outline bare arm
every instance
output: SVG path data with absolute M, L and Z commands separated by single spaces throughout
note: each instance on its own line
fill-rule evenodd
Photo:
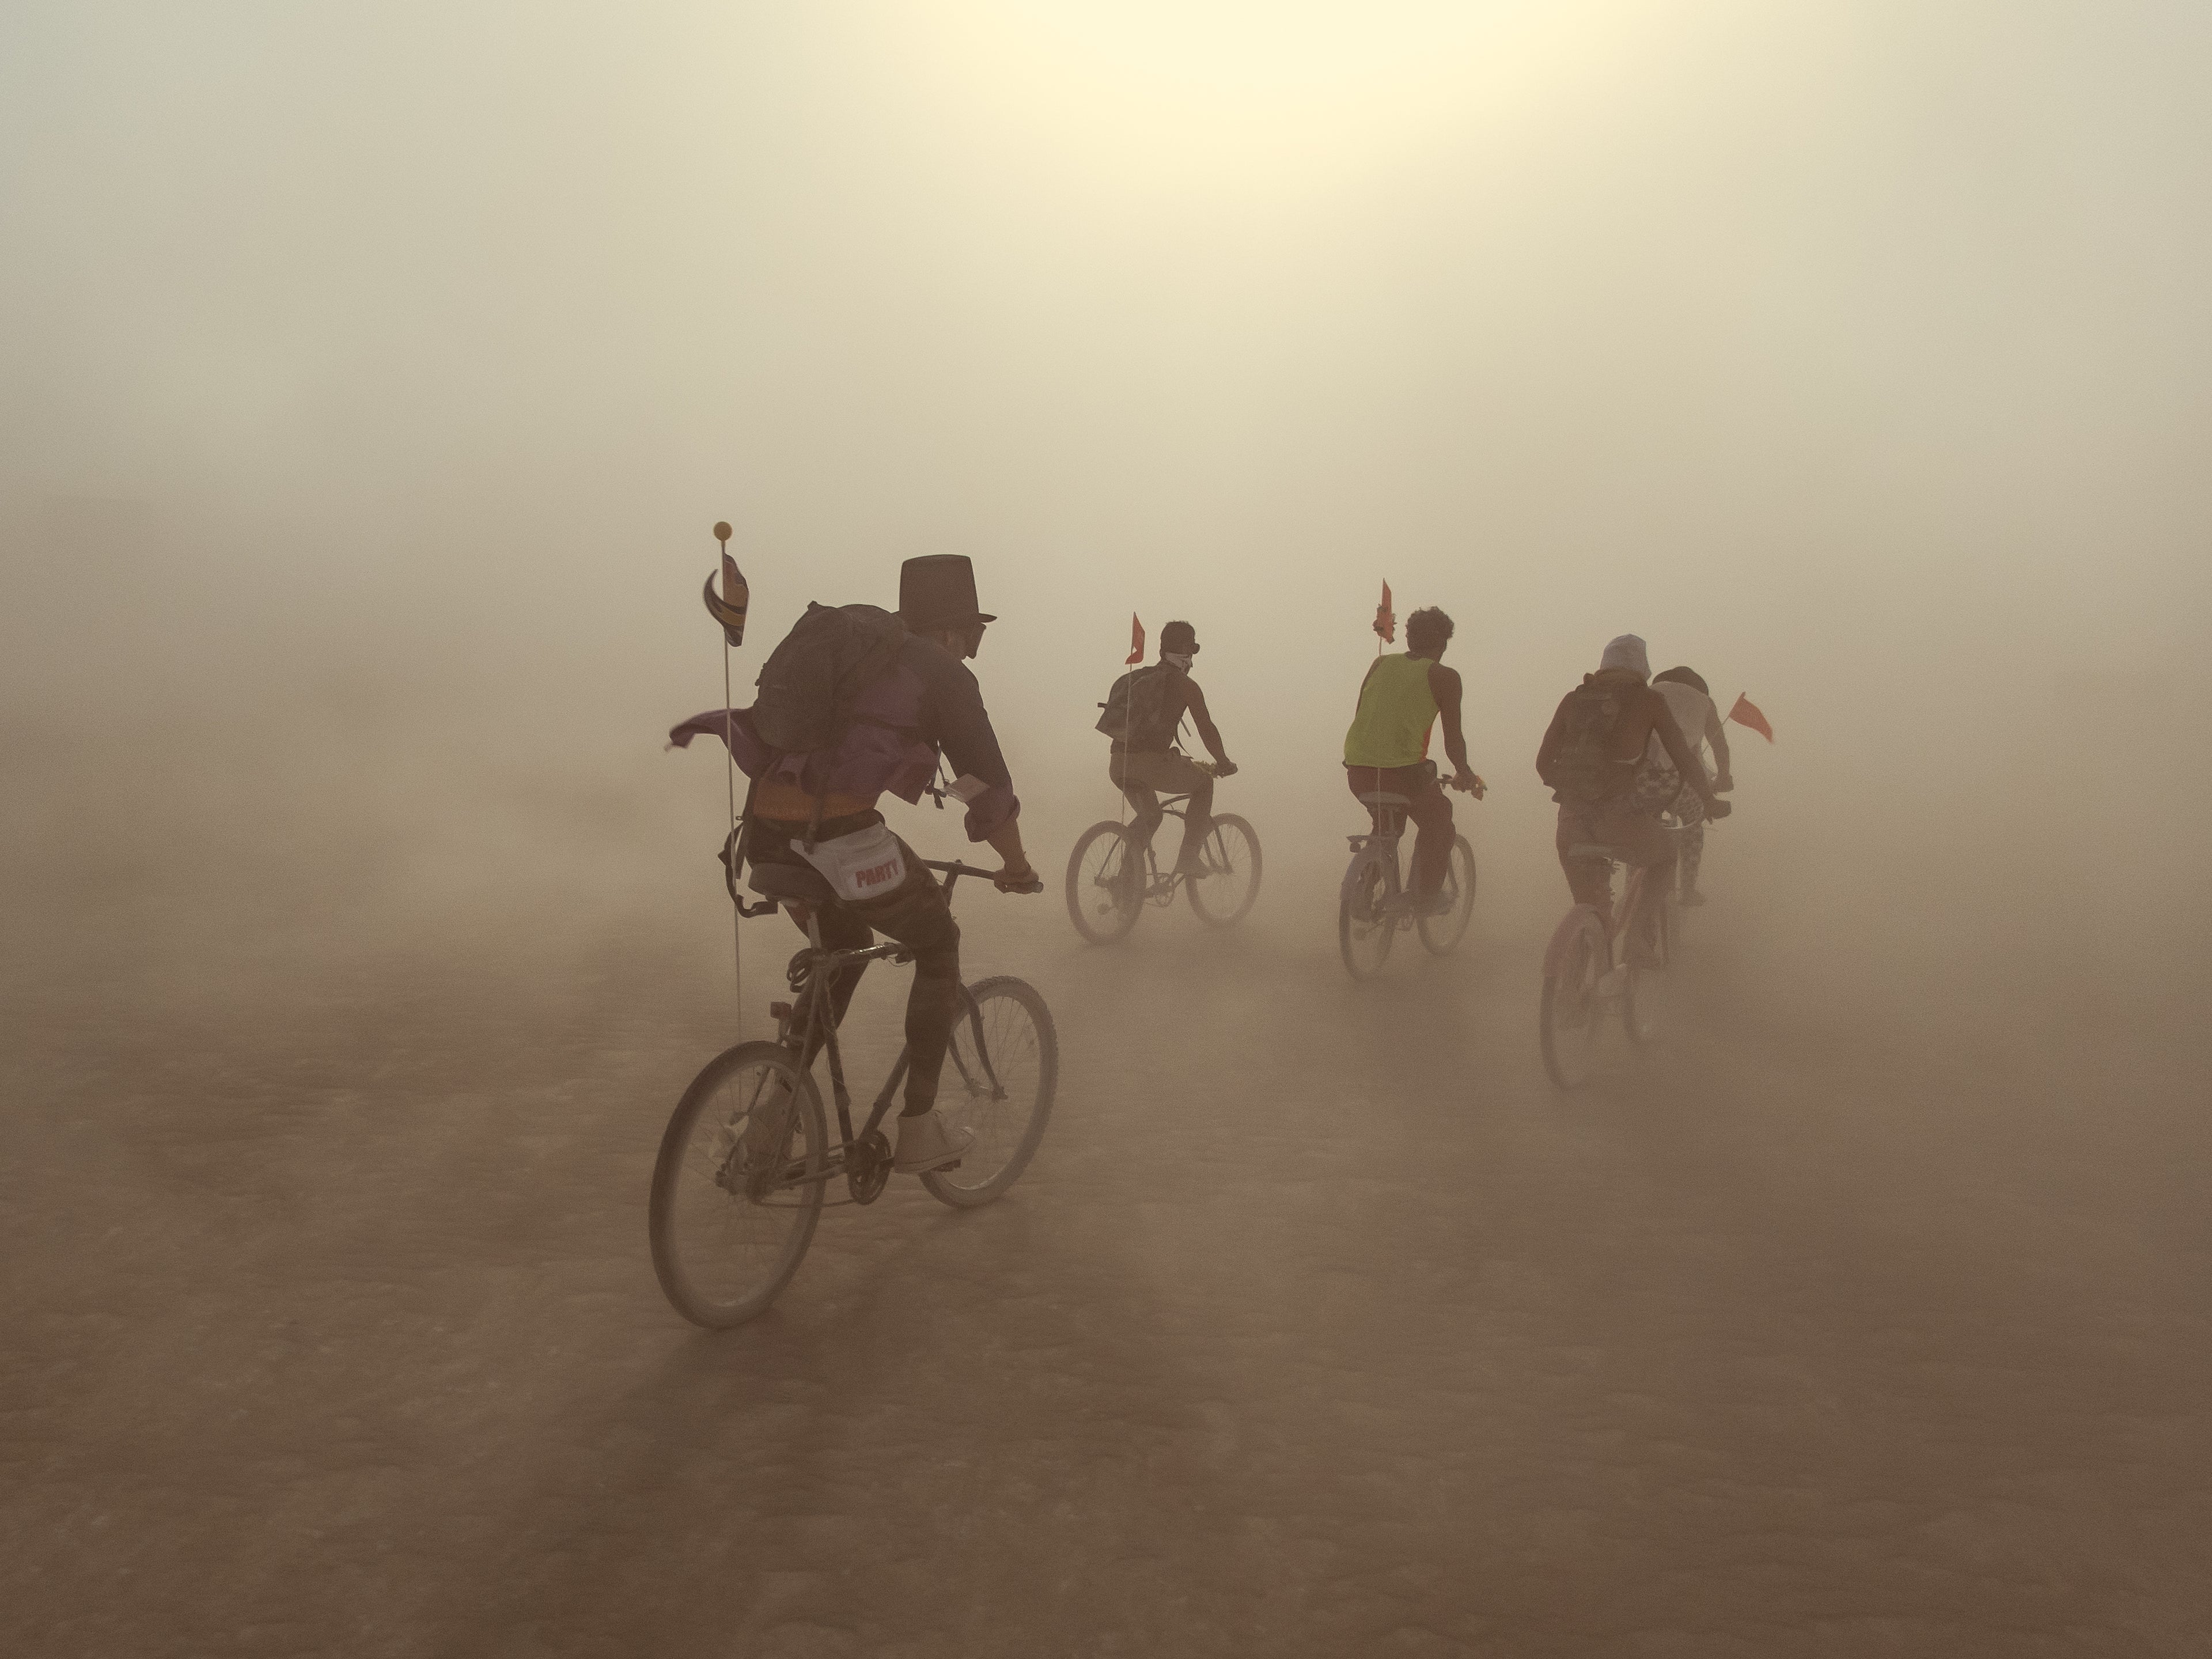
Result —
M 1428 672 L 1429 685 L 1443 722 L 1445 753 L 1455 767 L 1454 787 L 1479 794 L 1483 791 L 1483 781 L 1468 765 L 1462 724 L 1462 681 L 1456 672 L 1431 662 Z
M 1717 769 L 1716 789 L 1724 789 L 1732 786 L 1731 765 L 1729 745 L 1724 732 L 1724 723 L 1716 707 L 1710 709 L 1705 735 L 1714 751 Z
M 1017 818 L 1008 818 L 986 837 L 988 842 L 1004 860 L 1004 867 L 994 879 L 1002 889 L 1012 885 L 1028 885 L 1036 878 L 1025 855 Z
M 1714 793 L 1703 765 L 1684 736 L 1665 698 L 1655 692 L 1649 694 L 1652 708 L 1651 729 L 1656 731 L 1679 775 L 1708 803 L 1713 801 Z
M 1200 739 L 1218 764 L 1232 768 L 1218 731 L 1212 720 L 1202 691 L 1194 681 L 1186 681 L 1187 707 Z

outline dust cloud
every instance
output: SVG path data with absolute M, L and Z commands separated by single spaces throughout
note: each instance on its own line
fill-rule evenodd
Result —
M 0 19 L 0 542 L 8 1297 L 0 1632 L 22 1653 L 2190 1653 L 2205 1621 L 2207 1033 L 2207 437 L 2212 437 L 2212 13 L 2182 4 L 1161 4 L 328 9 L 27 3 Z M 808 600 L 892 602 L 902 557 L 969 552 L 995 624 L 978 660 L 1047 895 L 961 894 L 967 970 L 1025 975 L 1053 1005 L 1065 1048 L 1059 1109 L 1034 1170 L 1002 1204 L 954 1218 L 911 1190 L 831 1218 L 775 1311 L 738 1334 L 694 1333 L 660 1301 L 644 1252 L 645 1183 L 666 1109 L 735 1034 L 720 760 L 660 735 L 722 697 L 722 648 L 696 598 L 724 517 L 753 592 L 736 694 Z M 1620 631 L 1766 710 L 1778 741 L 1735 732 L 1737 815 L 1715 829 L 1676 1031 L 1569 1098 L 1544 1081 L 1534 1023 L 1543 941 L 1568 902 L 1532 757 L 1552 707 Z M 1337 763 L 1380 585 L 1450 612 L 1482 803 L 1457 805 L 1482 876 L 1468 944 L 1354 986 L 1334 958 L 1335 885 L 1355 817 Z M 1268 866 L 1258 908 L 1220 933 L 1177 906 L 1108 951 L 1079 942 L 1058 893 L 1068 847 L 1118 806 L 1092 724 L 1135 614 L 1186 620 Z M 775 918 L 744 925 L 743 1030 L 757 1036 L 794 933 Z M 854 1017 L 861 1070 L 889 1061 L 901 984 L 879 971 Z M 926 857 L 960 849 L 955 816 L 890 806 Z

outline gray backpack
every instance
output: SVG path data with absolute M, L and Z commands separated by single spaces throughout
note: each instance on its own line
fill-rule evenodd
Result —
M 1138 750 L 1165 750 L 1176 734 L 1183 709 L 1182 700 L 1176 695 L 1176 676 L 1167 665 L 1156 663 L 1133 670 L 1118 679 L 1110 691 L 1095 729 Z
M 757 696 L 750 712 L 754 728 L 764 744 L 783 755 L 831 749 L 843 741 L 860 696 L 895 666 L 908 635 L 899 615 L 866 605 L 831 607 L 811 602 L 804 615 L 769 655 L 757 678 Z
M 1554 791 L 1554 799 L 1563 803 L 1589 804 L 1613 799 L 1626 792 L 1634 784 L 1638 760 L 1622 761 L 1614 757 L 1615 734 L 1627 707 L 1628 692 L 1621 688 L 1586 683 L 1567 696 L 1562 740 L 1543 779 Z

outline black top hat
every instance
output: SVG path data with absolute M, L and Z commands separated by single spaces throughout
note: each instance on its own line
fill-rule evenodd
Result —
M 922 631 L 970 621 L 988 623 L 997 618 L 981 612 L 970 559 L 964 555 L 933 555 L 907 559 L 901 568 L 899 611 L 909 629 Z

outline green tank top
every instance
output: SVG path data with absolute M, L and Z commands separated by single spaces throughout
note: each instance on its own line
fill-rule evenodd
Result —
M 1345 764 L 1352 766 L 1394 768 L 1416 765 L 1425 758 L 1428 733 L 1438 709 L 1428 680 L 1432 661 L 1407 653 L 1378 658 L 1364 686 L 1355 717 L 1346 736 Z

